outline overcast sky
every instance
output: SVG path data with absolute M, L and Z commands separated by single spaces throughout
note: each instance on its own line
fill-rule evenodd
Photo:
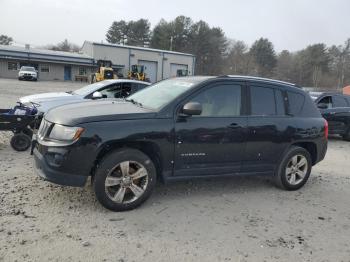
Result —
M 350 0 L 213 0 L 175 0 L 171 1 L 163 0 L 58 0 L 0 0 L 0 34 L 5 34 L 11 36 L 20 44 L 28 43 L 34 46 L 56 43 L 66 39 L 79 45 L 85 40 L 96 41 L 105 41 L 105 34 L 111 24 L 115 20 L 136 20 L 140 18 L 147 18 L 154 27 L 162 17 L 168 21 L 179 15 L 190 16 L 194 21 L 203 20 L 208 22 L 210 26 L 217 26 L 222 28 L 228 38 L 245 41 L 248 45 L 261 37 L 267 37 L 272 41 L 277 51 L 285 49 L 293 51 L 303 48 L 310 44 L 323 42 L 328 45 L 341 44 L 350 36 Z

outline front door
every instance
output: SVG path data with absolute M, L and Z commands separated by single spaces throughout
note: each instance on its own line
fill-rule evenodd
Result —
M 71 80 L 71 66 L 64 66 L 64 80 L 69 81 Z
M 181 116 L 180 111 L 177 115 L 175 125 L 175 153 L 174 176 L 196 176 L 207 175 L 230 174 L 240 172 L 242 154 L 244 154 L 245 148 L 246 126 L 247 118 L 242 113 L 242 106 L 244 87 L 241 83 L 237 83 L 227 84 L 227 82 L 205 88 L 193 95 L 181 104 L 180 109 L 186 102 L 199 102 L 202 106 L 202 111 L 201 115 L 195 116 Z
M 327 108 L 324 109 L 320 109 L 323 117 L 327 120 L 329 127 L 329 134 L 344 134 L 347 130 L 348 125 L 349 125 L 348 121 L 350 113 L 350 108 L 345 98 L 337 95 L 329 96 L 324 97 L 317 102 L 318 105 L 323 104 L 327 105 Z
M 329 127 L 329 132 L 332 134 L 342 134 L 346 133 L 349 125 L 350 108 L 347 101 L 343 96 L 339 95 L 333 95 L 332 98 L 332 104 L 331 108 L 323 110 L 322 114 L 327 121 L 328 121 Z

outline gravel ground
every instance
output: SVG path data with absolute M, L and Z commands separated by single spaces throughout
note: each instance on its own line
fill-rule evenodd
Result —
M 314 168 L 311 177 L 305 187 L 296 192 L 288 192 L 277 189 L 268 179 L 260 177 L 235 177 L 227 179 L 215 179 L 175 183 L 166 186 L 159 184 L 151 198 L 141 207 L 132 211 L 120 213 L 113 213 L 102 208 L 95 199 L 90 185 L 80 188 L 60 187 L 41 180 L 33 173 L 32 158 L 28 152 L 14 152 L 9 145 L 10 134 L 1 132 L 0 140 L 0 261 L 350 261 L 350 144 L 336 138 L 331 139 L 326 159 Z M 58 82 L 20 82 L 16 80 L 0 79 L 0 104 L 2 108 L 13 106 L 19 96 L 47 91 L 72 90 L 79 88 L 83 84 Z

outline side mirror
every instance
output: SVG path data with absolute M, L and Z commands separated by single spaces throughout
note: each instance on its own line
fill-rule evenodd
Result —
M 99 99 L 103 98 L 103 96 L 101 92 L 97 91 L 92 94 L 92 99 Z
M 202 105 L 200 103 L 196 102 L 189 102 L 185 104 L 182 109 L 182 113 L 188 115 L 200 115 L 202 112 Z
M 320 103 L 316 106 L 320 109 L 328 109 L 328 105 L 325 103 Z

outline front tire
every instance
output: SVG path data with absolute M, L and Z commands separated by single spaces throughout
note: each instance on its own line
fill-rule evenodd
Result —
M 310 154 L 307 150 L 301 147 L 294 146 L 290 148 L 281 161 L 275 174 L 275 182 L 277 186 L 283 189 L 292 191 L 293 190 L 297 190 L 304 186 L 308 179 L 310 175 L 312 166 L 312 162 Z
M 101 204 L 106 208 L 113 211 L 124 211 L 136 208 L 149 198 L 156 184 L 156 169 L 151 159 L 139 150 L 131 149 L 123 149 L 111 153 L 102 159 L 95 172 L 93 182 L 93 187 L 96 197 Z

